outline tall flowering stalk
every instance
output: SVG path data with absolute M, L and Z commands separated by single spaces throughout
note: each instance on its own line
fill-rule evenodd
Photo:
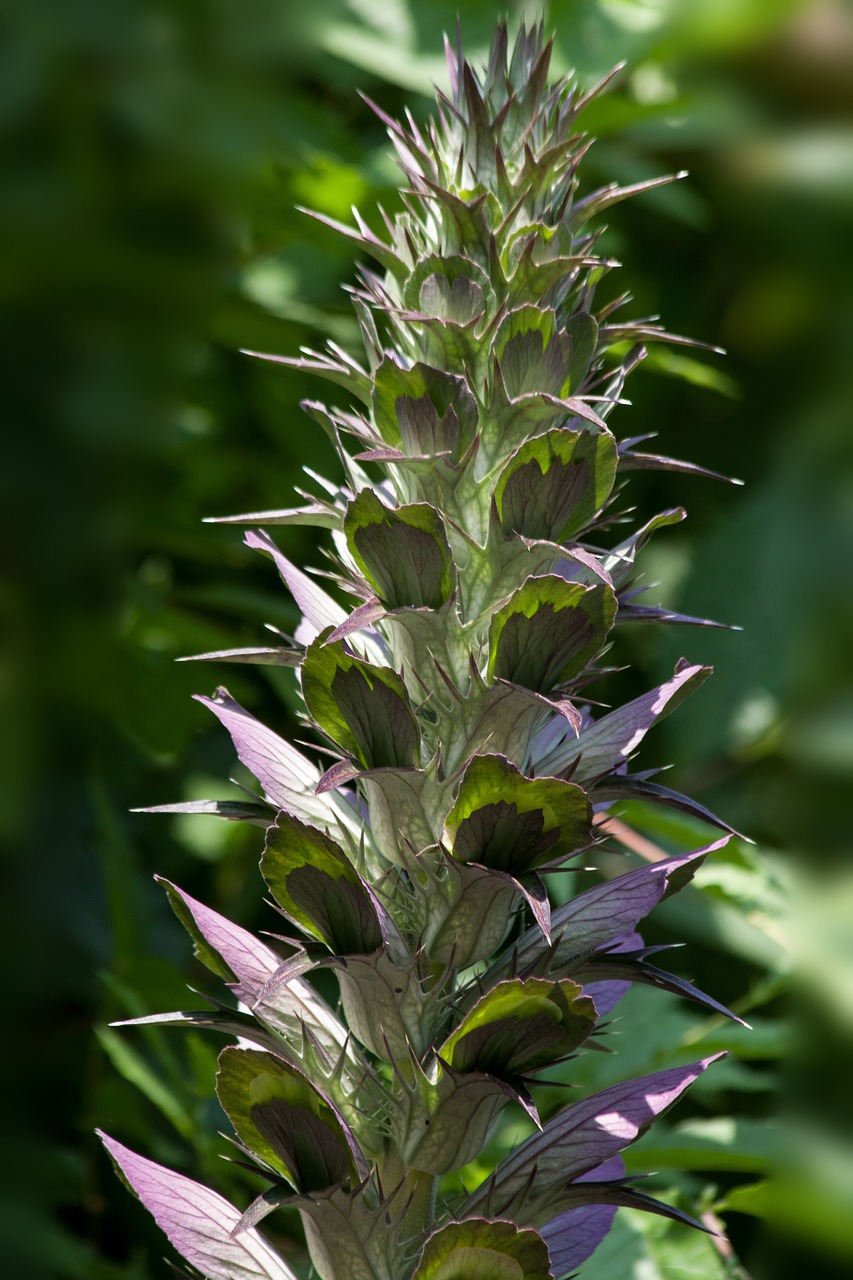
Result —
M 620 1156 L 712 1061 L 664 1070 L 574 1101 L 540 1124 L 536 1099 L 539 1073 L 585 1048 L 631 981 L 663 987 L 720 1012 L 717 1002 L 652 964 L 635 927 L 657 902 L 686 883 L 709 849 L 673 856 L 595 885 L 553 910 L 547 877 L 591 854 L 613 801 L 633 797 L 713 816 L 632 766 L 645 732 L 705 680 L 710 668 L 681 661 L 667 682 L 623 706 L 604 711 L 591 697 L 622 623 L 691 620 L 639 602 L 634 558 L 654 529 L 681 516 L 667 511 L 612 545 L 613 503 L 625 473 L 641 467 L 699 471 L 617 439 L 607 425 L 646 341 L 677 341 L 652 322 L 617 319 L 624 299 L 597 307 L 596 286 L 615 264 L 598 257 L 592 219 L 638 189 L 609 186 L 577 199 L 578 167 L 587 146 L 577 122 L 588 100 L 570 80 L 548 87 L 549 50 L 540 28 L 522 29 L 511 51 L 502 25 L 481 75 L 448 45 L 451 97 L 438 94 L 438 121 L 425 132 L 384 118 L 405 174 L 404 210 L 379 238 L 357 214 L 355 230 L 321 217 L 371 256 L 382 270 L 363 269 L 354 298 L 367 366 L 336 347 L 282 361 L 343 387 L 349 407 L 303 406 L 336 447 L 345 478 L 299 508 L 236 518 L 249 525 L 313 524 L 333 531 L 338 586 L 355 602 L 349 612 L 283 555 L 267 532 L 248 532 L 246 543 L 271 557 L 303 615 L 292 645 L 201 656 L 296 666 L 308 722 L 335 758 L 325 773 L 220 689 L 204 702 L 230 732 L 238 755 L 264 790 L 258 802 L 167 806 L 256 822 L 266 832 L 261 872 L 286 922 L 287 938 L 263 943 L 166 881 L 162 882 L 197 951 L 240 1003 L 141 1020 L 211 1027 L 237 1039 L 220 1054 L 216 1089 L 244 1158 L 270 1186 L 242 1215 L 221 1196 L 104 1138 L 116 1164 L 182 1255 L 206 1277 L 292 1277 L 257 1225 L 283 1204 L 298 1207 L 311 1257 L 321 1280 L 559 1280 L 592 1253 L 620 1204 L 684 1218 L 627 1182 Z M 519 1106 L 537 1126 L 480 1184 L 461 1194 L 442 1178 L 477 1160 L 507 1105 Z M 310 978 L 322 966 L 337 978 L 339 1006 L 325 1002 Z

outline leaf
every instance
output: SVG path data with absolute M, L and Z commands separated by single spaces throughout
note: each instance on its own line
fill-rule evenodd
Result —
M 457 864 L 453 869 L 459 887 L 454 891 L 453 904 L 443 920 L 436 911 L 428 924 L 426 943 L 431 959 L 437 963 L 453 963 L 455 968 L 462 969 L 489 958 L 501 944 L 506 936 L 516 904 L 516 894 L 521 887 L 509 877 L 500 875 L 472 865 Z
M 564 541 L 588 525 L 609 496 L 616 475 L 616 443 L 608 430 L 593 430 L 578 432 L 556 429 L 526 441 L 515 451 L 499 477 L 495 489 L 495 497 L 503 529 L 533 539 Z
M 687 980 L 662 970 L 644 961 L 642 952 L 634 954 L 613 954 L 605 952 L 591 957 L 571 973 L 581 981 L 594 983 L 602 979 L 628 983 L 637 982 L 680 995 L 705 1008 L 743 1025 L 748 1025 L 723 1005 L 694 986 Z
M 514 979 L 497 984 L 481 998 L 439 1050 L 440 1057 L 456 1071 L 466 1072 L 475 1070 L 503 1077 L 520 1076 L 570 1054 L 585 1040 L 595 1027 L 597 1009 L 578 984 L 570 981 L 557 982 L 535 979 Z
M 230 733 L 239 758 L 261 784 L 267 797 L 275 807 L 327 825 L 335 821 L 335 809 L 327 798 L 315 796 L 315 789 L 320 777 L 319 771 L 291 745 L 260 722 L 234 700 L 224 687 L 219 687 L 213 698 L 196 695 L 196 699 L 212 711 Z
M 491 309 L 494 305 L 494 292 L 486 272 L 469 257 L 445 256 L 431 254 L 416 263 L 404 286 L 403 299 L 408 309 L 439 319 L 465 324 L 483 314 L 487 298 Z
M 384 949 L 369 955 L 351 955 L 346 958 L 346 965 L 337 972 L 343 1009 L 347 1024 L 354 1036 L 377 1057 L 408 1063 L 411 1052 L 422 1053 L 426 1050 L 429 1030 L 419 977 L 412 963 L 403 967 L 395 963 L 388 951 Z
M 357 1146 L 330 1102 L 301 1073 L 278 1057 L 264 1051 L 230 1046 L 220 1053 L 217 1080 L 217 1094 L 240 1139 L 270 1167 L 280 1173 L 300 1192 L 322 1191 L 346 1182 L 355 1175 Z M 367 1173 L 363 1158 L 359 1158 L 363 1177 Z
M 355 658 L 340 642 L 328 643 L 321 637 L 308 648 L 302 670 L 303 695 L 310 715 L 330 738 L 368 769 L 379 767 L 408 767 L 419 763 L 419 727 L 404 683 L 392 668 L 376 666 Z
M 124 1178 L 181 1255 L 211 1280 L 296 1280 L 296 1276 L 260 1233 L 253 1229 L 234 1237 L 232 1233 L 242 1217 L 239 1211 L 220 1195 L 198 1183 L 138 1155 L 99 1130 L 98 1135 Z
M 391 509 L 383 504 L 371 490 L 365 488 L 349 505 L 344 523 L 344 531 L 353 557 L 381 599 L 389 608 L 412 607 L 438 608 L 447 601 L 455 585 L 454 563 L 441 518 L 433 507 L 425 503 L 405 505 Z
M 278 904 L 298 926 L 327 945 L 335 954 L 345 956 L 355 953 L 371 953 L 383 945 L 383 936 L 373 898 L 342 849 L 323 833 L 282 811 L 268 831 L 261 867 L 262 873 Z
M 178 661 L 182 662 L 197 661 L 218 661 L 248 664 L 296 667 L 301 663 L 301 650 L 279 646 L 277 647 L 262 647 L 219 650 L 179 657 Z
M 603 584 L 592 586 L 568 582 L 555 574 L 529 578 L 493 616 L 490 628 L 490 650 L 488 673 L 491 679 L 505 680 L 540 693 L 549 693 L 581 672 L 602 649 L 616 616 L 616 599 L 611 589 Z
M 402 1106 L 405 1114 L 399 1123 L 400 1133 L 397 1139 L 401 1156 L 411 1169 L 438 1176 L 460 1169 L 479 1156 L 498 1118 L 510 1100 L 521 1100 L 511 1087 L 493 1077 L 473 1072 L 461 1075 L 444 1066 L 436 1083 L 429 1082 L 418 1069 L 416 1084 L 420 1086 L 413 1099 L 408 1095 Z
M 572 1179 L 607 1160 L 635 1140 L 678 1099 L 682 1092 L 721 1054 L 687 1066 L 673 1068 L 619 1084 L 568 1107 L 549 1120 L 542 1131 L 527 1139 L 499 1164 L 493 1175 L 466 1200 L 461 1210 L 466 1214 L 484 1207 L 491 1213 L 507 1214 L 523 1210 L 526 1219 L 535 1221 L 546 1207 L 552 1211 L 561 1207 L 561 1192 Z
M 511 1222 L 471 1218 L 461 1222 L 451 1222 L 439 1228 L 426 1241 L 413 1280 L 553 1280 L 548 1250 L 540 1236 L 534 1230 L 517 1226 Z
M 586 793 L 577 785 L 554 778 L 527 778 L 504 755 L 474 756 L 466 768 L 454 805 L 445 822 L 445 838 L 456 861 L 477 864 L 514 875 L 559 862 L 589 846 L 592 841 L 592 810 Z

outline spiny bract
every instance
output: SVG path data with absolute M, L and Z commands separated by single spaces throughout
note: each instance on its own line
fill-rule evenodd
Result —
M 638 451 L 606 426 L 646 340 L 675 341 L 652 322 L 613 319 L 624 299 L 595 308 L 596 285 L 615 264 L 599 258 L 589 220 L 639 188 L 606 187 L 577 200 L 577 170 L 587 144 L 576 123 L 587 100 L 570 80 L 548 87 L 549 47 L 540 28 L 522 29 L 511 52 L 501 26 L 482 76 L 448 46 L 451 96 L 438 95 L 438 121 L 425 132 L 384 118 L 405 174 L 404 210 L 379 238 L 356 213 L 356 230 L 330 222 L 381 266 L 362 270 L 354 301 L 366 353 L 366 368 L 335 346 L 282 363 L 313 371 L 346 391 L 349 408 L 304 405 L 338 450 L 345 481 L 296 509 L 232 518 L 254 526 L 305 523 L 333 530 L 339 586 L 356 601 L 351 613 L 287 560 L 266 533 L 250 532 L 245 541 L 271 557 L 304 615 L 292 645 L 201 656 L 297 666 L 308 720 L 337 758 L 325 773 L 220 690 L 203 700 L 231 733 L 238 756 L 264 788 L 262 802 L 172 806 L 253 821 L 266 829 L 262 876 L 296 936 L 279 945 L 259 941 L 165 881 L 165 887 L 202 960 L 229 985 L 240 1006 L 147 1019 L 216 1028 L 238 1037 L 220 1056 L 217 1091 L 243 1150 L 272 1185 L 243 1215 L 216 1194 L 105 1139 L 110 1153 L 178 1250 L 207 1277 L 288 1277 L 293 1274 L 256 1227 L 279 1204 L 298 1206 L 313 1263 L 322 1280 L 462 1280 L 474 1276 L 559 1280 L 592 1253 L 622 1204 L 683 1218 L 626 1182 L 620 1154 L 708 1065 L 706 1060 L 626 1082 L 562 1108 L 466 1195 L 440 1180 L 477 1159 L 507 1104 L 519 1105 L 537 1125 L 536 1074 L 580 1050 L 632 981 L 673 990 L 718 1011 L 716 1002 L 650 964 L 635 926 L 660 899 L 686 882 L 709 850 L 667 858 L 594 886 L 552 911 L 545 878 L 597 845 L 612 801 L 635 796 L 715 818 L 629 765 L 645 732 L 710 673 L 683 660 L 666 683 L 616 710 L 593 712 L 586 696 L 621 623 L 643 620 L 694 621 L 637 602 L 634 556 L 655 528 L 683 514 L 669 511 L 604 550 L 621 475 L 634 468 L 700 469 Z M 321 999 L 308 975 L 321 964 L 337 976 L 340 1009 Z

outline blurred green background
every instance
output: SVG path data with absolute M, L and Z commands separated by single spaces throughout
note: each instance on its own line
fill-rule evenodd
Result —
M 397 208 L 396 174 L 381 127 L 356 94 L 361 88 L 392 114 L 428 114 L 433 81 L 444 83 L 440 36 L 460 12 L 469 56 L 484 52 L 500 8 L 489 2 L 382 0 L 31 0 L 6 18 L 0 77 L 5 176 L 0 194 L 5 422 L 2 474 L 2 824 L 7 852 L 2 935 L 12 1008 L 6 1022 L 2 1235 L 8 1274 L 34 1280 L 152 1280 L 169 1274 L 163 1240 L 114 1178 L 90 1133 L 97 1122 L 134 1147 L 241 1195 L 236 1175 L 223 1166 L 211 1085 L 216 1045 L 200 1037 L 107 1030 L 111 1018 L 194 1004 L 184 987 L 206 981 L 151 877 L 158 870 L 247 925 L 263 927 L 256 834 L 207 820 L 129 815 L 130 807 L 226 793 L 234 762 L 228 739 L 190 696 L 222 681 L 261 717 L 296 735 L 291 686 L 278 670 L 174 665 L 179 654 L 258 641 L 265 621 L 290 629 L 295 610 L 265 560 L 243 549 L 239 531 L 200 523 L 204 516 L 290 505 L 304 465 L 334 476 L 334 457 L 297 407 L 319 384 L 238 355 L 241 346 L 292 354 L 303 344 L 356 341 L 344 284 L 355 277 L 349 246 L 293 210 L 305 204 L 346 221 L 350 206 Z M 626 695 L 666 676 L 679 654 L 716 663 L 716 678 L 652 736 L 645 765 L 677 761 L 672 780 L 758 841 L 729 848 L 647 933 L 651 941 L 687 938 L 680 969 L 751 1017 L 753 1037 L 727 1029 L 667 996 L 640 991 L 625 1003 L 611 1074 L 646 1070 L 721 1044 L 735 1054 L 636 1164 L 661 1171 L 657 1186 L 725 1219 L 737 1258 L 674 1226 L 625 1216 L 588 1271 L 592 1280 L 849 1275 L 852 1257 L 853 891 L 848 817 L 853 773 L 853 9 L 838 0 L 565 0 L 548 5 L 558 71 L 574 66 L 585 84 L 627 58 L 618 89 L 591 109 L 585 125 L 600 139 L 584 167 L 588 186 L 689 168 L 690 179 L 615 209 L 606 246 L 627 264 L 609 288 L 632 290 L 635 314 L 660 313 L 670 329 L 726 346 L 729 356 L 695 361 L 662 349 L 635 375 L 617 433 L 658 432 L 661 449 L 744 479 L 746 489 L 645 472 L 632 481 L 632 500 L 645 515 L 684 502 L 689 521 L 656 535 L 645 568 L 665 603 L 744 627 L 738 632 L 640 629 L 623 641 Z M 664 848 L 684 847 L 702 832 L 635 810 L 630 820 Z M 309 534 L 288 529 L 280 541 L 294 560 L 322 563 Z M 512 21 L 535 7 L 507 4 Z

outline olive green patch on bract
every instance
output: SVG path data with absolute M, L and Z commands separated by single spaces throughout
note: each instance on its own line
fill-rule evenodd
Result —
M 445 822 L 445 837 L 455 859 L 465 863 L 475 863 L 513 875 L 521 874 L 570 855 L 589 845 L 592 839 L 592 808 L 588 797 L 580 786 L 555 778 L 527 778 L 506 757 L 499 755 L 481 755 L 473 758 L 466 769 L 454 805 Z
M 521 1228 L 510 1222 L 473 1218 L 460 1222 L 449 1223 L 434 1233 L 426 1244 L 413 1280 L 552 1280 L 548 1249 L 543 1239 L 532 1228 Z
M 615 619 L 617 604 L 613 590 L 604 584 L 588 587 L 551 574 L 529 578 L 493 616 L 490 628 L 490 651 L 488 674 L 491 679 L 503 679 L 541 693 L 549 693 L 581 672 L 602 649 Z
M 230 1046 L 220 1053 L 216 1094 L 241 1140 L 273 1169 L 280 1173 L 300 1192 L 321 1191 L 348 1181 L 354 1173 L 354 1163 L 341 1124 L 330 1105 L 304 1076 L 270 1053 Z
M 439 608 L 449 598 L 454 586 L 454 565 L 443 522 L 434 508 L 424 502 L 391 509 L 384 505 L 370 489 L 363 489 L 349 505 L 344 523 L 344 530 L 349 548 L 358 565 L 385 604 L 390 608 L 415 607 Z
M 419 763 L 419 728 L 403 680 L 389 667 L 379 667 L 355 658 L 341 643 L 325 644 L 323 639 L 331 633 L 324 631 L 307 650 L 302 670 L 302 688 L 307 708 L 312 718 L 332 739 L 365 768 L 411 766 Z
M 516 450 L 498 479 L 495 496 L 502 527 L 506 533 L 514 532 L 529 538 L 562 541 L 572 536 L 590 523 L 611 492 L 616 474 L 617 458 L 616 442 L 608 430 L 592 429 L 578 432 L 556 429 L 527 441 Z
M 597 1015 L 594 1004 L 578 984 L 568 980 L 556 982 L 546 979 L 513 979 L 500 983 L 480 999 L 441 1048 L 439 1055 L 457 1071 L 477 1070 L 504 1077 L 522 1075 L 572 1053 L 594 1030 Z
M 389 445 L 415 455 L 436 455 L 448 451 L 454 458 L 467 448 L 475 434 L 478 415 L 476 401 L 464 378 L 418 362 L 405 369 L 398 361 L 386 356 L 375 371 L 372 401 L 374 423 L 383 440 Z
M 376 908 L 365 886 L 341 848 L 325 834 L 283 811 L 268 830 L 261 866 L 262 873 L 278 904 L 295 923 L 306 932 L 324 942 L 338 955 L 363 954 L 378 950 L 383 940 Z

